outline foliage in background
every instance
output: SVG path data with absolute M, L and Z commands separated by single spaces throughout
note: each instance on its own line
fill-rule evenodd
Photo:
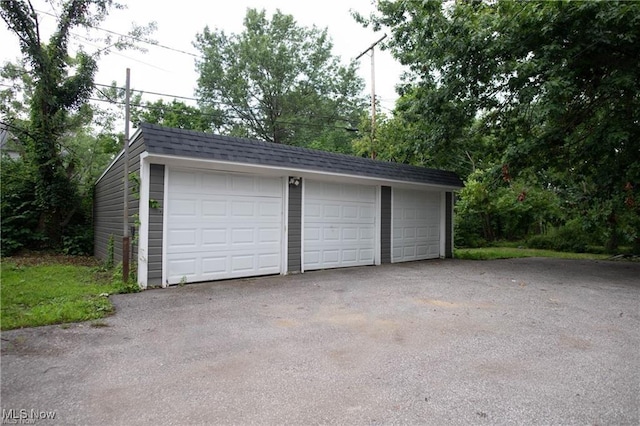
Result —
M 105 46 L 90 54 L 81 47 L 74 57 L 69 51 L 69 39 L 73 31 L 94 27 L 105 18 L 110 8 L 122 6 L 110 0 L 76 0 L 57 3 L 58 23 L 47 41 L 38 19 L 38 15 L 30 1 L 18 0 L 0 1 L 0 16 L 17 38 L 23 56 L 20 64 L 4 64 L 0 73 L 4 81 L 11 82 L 0 93 L 2 101 L 2 127 L 10 133 L 21 155 L 16 164 L 2 163 L 17 173 L 5 186 L 3 166 L 3 188 L 15 188 L 16 192 L 2 192 L 2 204 L 3 256 L 23 247 L 32 248 L 51 248 L 69 253 L 92 253 L 90 230 L 92 185 L 97 174 L 105 167 L 120 143 L 115 135 L 109 132 L 114 118 L 89 105 L 88 101 L 94 91 L 93 79 L 97 68 L 97 59 L 111 50 L 134 47 L 131 40 L 140 39 L 155 29 L 155 23 L 144 27 L 134 27 L 130 34 L 113 39 L 109 35 L 104 41 Z M 105 131 L 97 136 L 93 131 L 91 123 L 104 126 Z M 28 207 L 28 215 L 22 211 Z
M 615 250 L 619 244 L 635 244 L 639 250 L 640 125 L 640 3 L 619 1 L 599 2 L 405 1 L 379 1 L 377 13 L 370 17 L 355 16 L 364 24 L 377 29 L 389 27 L 392 35 L 386 45 L 409 70 L 400 89 L 402 95 L 393 119 L 413 123 L 408 137 L 399 139 L 403 147 L 394 149 L 403 153 L 424 152 L 423 157 L 410 160 L 455 170 L 465 177 L 471 174 L 470 189 L 462 192 L 459 225 L 481 230 L 484 238 L 492 239 L 506 232 L 513 238 L 530 231 L 539 214 L 530 215 L 529 225 L 517 222 L 526 214 L 526 204 L 514 204 L 512 195 L 471 173 L 478 170 L 509 168 L 514 183 L 559 197 L 562 207 L 559 219 L 563 224 L 579 220 L 581 229 L 595 240 L 604 237 L 610 250 Z M 487 190 L 484 207 L 477 191 Z
M 25 247 L 32 247 L 36 248 L 42 246 L 45 240 L 43 233 L 36 232 L 39 219 L 34 190 L 35 182 L 35 174 L 26 162 L 19 159 L 12 159 L 2 154 L 0 168 L 0 212 L 2 223 L 2 234 L 1 253 L 3 257 L 11 254 Z
M 21 50 L 34 78 L 29 113 L 29 127 L 24 132 L 25 159 L 32 165 L 35 176 L 35 203 L 39 212 L 38 231 L 43 232 L 53 244 L 60 244 L 63 229 L 69 221 L 79 200 L 76 186 L 65 169 L 63 152 L 59 147 L 59 140 L 67 130 L 69 113 L 76 111 L 88 100 L 93 89 L 93 78 L 97 68 L 95 59 L 82 51 L 74 58 L 69 56 L 67 49 L 70 32 L 74 27 L 88 25 L 101 20 L 105 15 L 110 2 L 106 1 L 95 2 L 95 21 L 86 16 L 91 2 L 69 2 L 61 11 L 58 26 L 46 44 L 41 38 L 37 16 L 31 5 L 20 1 L 5 1 L 0 4 L 0 15 L 8 26 L 18 37 Z
M 517 179 L 512 179 L 505 175 L 506 170 L 488 169 L 490 170 L 477 170 L 468 176 L 464 187 L 459 193 L 459 200 L 456 206 L 456 242 L 458 246 L 478 247 L 495 240 L 521 240 L 532 234 L 540 234 L 561 223 L 563 216 L 560 197 L 553 191 L 541 188 L 535 176 L 528 176 Z
M 317 146 L 325 142 L 343 152 L 348 150 L 353 135 L 343 129 L 357 125 L 364 107 L 364 100 L 362 96 L 363 82 L 357 75 L 354 61 L 345 67 L 338 58 L 332 55 L 332 43 L 326 29 L 300 27 L 292 16 L 276 11 L 269 20 L 264 10 L 248 9 L 244 21 L 244 30 L 238 34 L 228 34 L 221 30 L 211 31 L 207 26 L 196 38 L 195 46 L 204 58 L 195 62 L 199 73 L 197 93 L 201 99 L 201 106 L 221 120 L 220 131 L 237 136 L 253 137 L 272 142 L 294 145 Z
M 212 111 L 208 112 L 204 109 L 188 105 L 175 99 L 170 103 L 166 103 L 161 99 L 154 102 L 147 102 L 140 106 L 132 106 L 131 116 L 131 120 L 136 127 L 141 123 L 159 124 L 168 127 L 205 132 L 214 130 L 222 126 L 221 118 Z

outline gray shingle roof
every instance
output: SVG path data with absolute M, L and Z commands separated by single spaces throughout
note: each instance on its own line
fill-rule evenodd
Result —
M 217 135 L 187 130 L 163 127 L 142 122 L 140 129 L 147 151 L 151 154 L 167 155 L 226 161 L 240 163 L 261 165 L 303 170 L 369 177 L 452 187 L 463 187 L 462 180 L 452 172 L 371 159 L 255 140 Z

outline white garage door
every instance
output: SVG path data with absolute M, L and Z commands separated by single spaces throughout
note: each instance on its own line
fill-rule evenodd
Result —
M 392 255 L 392 262 L 397 262 L 438 258 L 440 254 L 440 193 L 420 191 L 393 188 L 393 192 Z
M 211 280 L 280 273 L 282 228 L 282 179 L 250 175 L 169 169 L 166 245 L 166 276 L 170 284 Z
M 322 182 L 307 180 L 305 184 L 304 203 L 304 269 L 307 270 L 366 265 L 374 264 L 375 232 L 375 209 L 376 187 Z

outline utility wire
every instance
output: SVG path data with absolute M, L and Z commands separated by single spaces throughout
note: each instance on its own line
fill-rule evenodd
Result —
M 149 91 L 134 89 L 129 89 L 133 92 L 144 94 L 149 94 L 158 96 L 171 98 L 178 99 L 189 100 L 199 102 L 202 100 L 198 98 L 176 95 L 164 93 Z M 315 118 L 322 118 L 330 120 L 340 120 L 349 122 L 351 120 L 347 118 L 343 117 L 326 116 L 314 115 Z M 102 83 L 94 83 L 94 86 L 124 90 L 124 87 L 101 84 Z M 233 105 L 222 101 L 213 101 L 213 103 L 224 106 L 229 107 L 233 107 Z M 240 118 L 239 116 L 234 118 Z
M 115 85 L 109 85 L 101 83 L 94 83 L 93 86 L 106 99 L 94 98 L 88 99 L 90 100 L 101 102 L 107 102 L 119 105 L 125 105 L 124 102 L 118 101 L 113 99 L 102 90 L 99 89 L 99 87 L 111 89 L 124 90 L 126 88 Z M 201 100 L 194 97 L 190 97 L 158 92 L 135 89 L 129 89 L 133 92 L 144 94 L 149 94 L 164 97 L 178 99 L 195 101 L 197 102 Z M 351 122 L 349 118 L 342 117 L 322 116 L 316 115 L 313 117 L 322 119 Z M 311 123 L 298 123 L 279 121 L 277 122 L 300 126 L 307 126 L 324 127 L 324 126 Z M 150 109 L 157 109 L 161 107 L 151 104 L 131 104 L 131 106 L 136 107 Z M 243 119 L 243 117 L 230 114 L 225 112 L 225 115 L 230 118 L 239 119 Z M 228 107 L 232 107 L 233 105 L 219 101 L 215 101 L 216 104 Z M 204 116 L 218 117 L 201 111 L 199 112 Z M 6 84 L 0 83 L 0 85 L 11 88 L 15 88 L 17 86 L 11 86 Z M 26 72 L 22 74 L 29 75 Z M 166 104 L 166 106 L 170 106 L 170 104 Z
M 321 128 L 321 129 L 332 128 L 350 131 L 355 131 L 355 129 L 339 126 L 333 126 L 328 123 L 324 124 L 316 123 L 303 123 L 287 121 L 277 120 L 276 124 L 290 125 L 289 126 Z M 125 102 L 113 100 L 111 99 L 103 93 L 103 95 L 108 99 L 92 98 L 88 99 L 92 101 L 109 103 L 111 104 L 125 106 Z M 162 107 L 156 105 L 138 104 L 130 104 L 130 106 L 149 110 L 158 110 Z M 211 118 L 220 118 L 220 116 L 218 115 L 201 111 L 197 111 L 197 114 L 202 117 Z M 242 116 L 225 113 L 225 117 L 233 119 L 242 120 Z
M 156 92 L 143 90 L 133 89 L 129 89 L 133 92 L 138 92 L 138 93 L 154 95 L 165 97 L 171 97 L 177 99 L 190 100 L 195 101 L 199 101 L 198 98 L 182 96 Z M 122 90 L 126 89 L 123 87 L 115 86 L 111 85 L 107 85 L 99 83 L 94 83 L 94 86 L 109 88 L 113 88 Z
M 119 52 L 109 52 L 111 54 L 122 57 L 131 61 L 137 62 L 142 64 L 159 70 L 165 72 L 170 72 L 170 71 L 153 64 L 146 62 L 140 60 L 123 54 Z M 70 34 L 75 38 L 78 43 L 82 43 L 87 44 L 96 48 L 100 50 L 97 52 L 99 52 L 111 47 L 112 45 L 108 46 L 105 48 L 101 48 L 86 37 L 80 35 L 75 33 Z M 84 39 L 84 41 L 79 41 L 78 38 Z
M 197 58 L 201 58 L 201 56 L 196 54 L 179 49 L 164 45 L 156 42 L 125 34 L 110 30 L 97 26 L 91 25 L 87 25 L 88 27 L 118 36 L 125 37 L 138 42 L 147 44 L 164 49 L 191 56 Z M 43 14 L 57 18 L 55 14 L 35 9 L 35 11 Z

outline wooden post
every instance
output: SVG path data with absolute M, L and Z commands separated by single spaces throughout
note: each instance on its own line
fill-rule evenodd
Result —
M 124 167 L 124 184 L 123 195 L 124 199 L 123 210 L 123 238 L 122 242 L 123 282 L 127 283 L 129 279 L 130 263 L 130 246 L 129 223 L 129 150 L 129 132 L 130 110 L 130 69 L 126 68 L 125 114 L 124 153 L 123 157 Z

